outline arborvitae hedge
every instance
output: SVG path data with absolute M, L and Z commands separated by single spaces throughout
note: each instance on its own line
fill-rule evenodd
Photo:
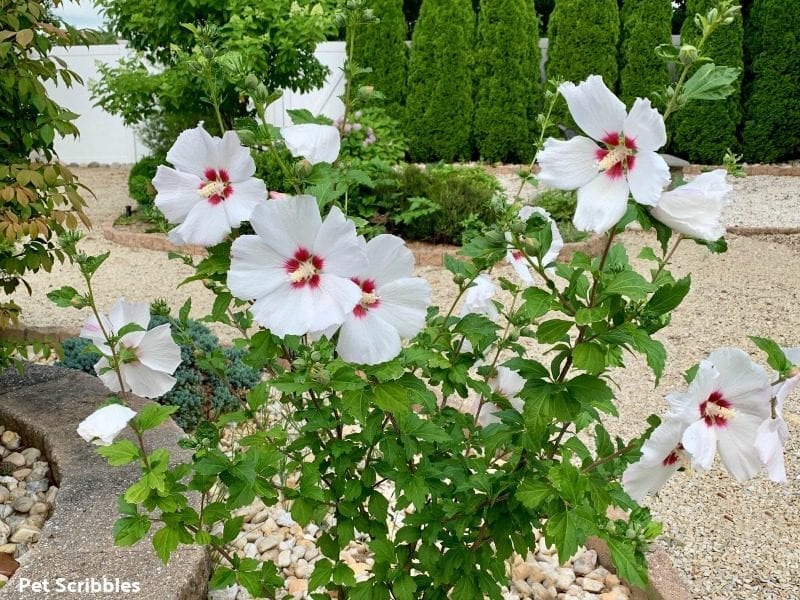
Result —
M 617 53 L 620 32 L 619 15 L 617 0 L 556 0 L 554 9 L 550 17 L 548 28 L 549 43 L 547 69 L 548 78 L 559 77 L 577 83 L 585 79 L 592 74 L 601 75 L 609 88 L 615 90 L 618 76 Z
M 358 78 L 356 83 L 372 86 L 384 96 L 383 106 L 392 117 L 402 119 L 404 110 L 408 56 L 408 48 L 406 44 L 407 25 L 403 11 L 403 0 L 370 0 L 368 6 L 381 21 L 376 24 L 371 24 L 358 28 L 356 35 L 354 53 L 354 60 L 359 66 L 372 68 L 372 72 Z
M 668 125 L 672 134 L 672 151 L 694 162 L 708 164 L 720 164 L 728 148 L 735 149 L 737 144 L 736 131 L 742 118 L 741 99 L 741 75 L 732 96 L 723 101 L 700 101 L 692 102 L 672 116 Z M 743 28 L 741 16 L 737 16 L 733 24 L 719 27 L 707 41 L 702 53 L 710 56 L 717 65 L 743 69 Z M 683 43 L 696 44 L 702 34 L 693 21 L 696 13 L 705 14 L 717 4 L 717 0 L 687 0 L 687 15 L 681 34 Z
M 473 112 L 472 84 L 473 48 L 475 17 L 470 0 L 424 0 L 414 32 L 409 67 L 405 131 L 409 140 L 409 154 L 412 160 L 421 161 L 443 160 L 450 162 L 460 158 L 471 158 L 471 128 Z
M 800 156 L 800 14 L 795 0 L 755 0 L 745 21 L 745 50 L 749 67 L 746 75 L 744 109 L 745 117 L 742 135 L 742 145 L 745 159 L 750 162 L 770 162 Z
M 476 43 L 475 115 L 473 133 L 477 150 L 481 158 L 488 161 L 527 162 L 531 160 L 533 151 L 532 136 L 539 107 L 541 94 L 538 20 L 531 0 L 481 0 Z
M 622 26 L 622 39 L 620 57 L 620 97 L 629 107 L 637 97 L 651 97 L 653 92 L 662 90 L 669 82 L 670 78 L 666 63 L 655 54 L 656 45 L 671 43 L 671 17 L 672 11 L 671 0 L 624 0 L 621 16 Z

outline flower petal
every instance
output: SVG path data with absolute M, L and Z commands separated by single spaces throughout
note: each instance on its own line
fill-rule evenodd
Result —
M 231 228 L 238 228 L 244 220 L 248 222 L 254 210 L 260 203 L 266 202 L 267 194 L 266 186 L 263 181 L 255 178 L 250 178 L 232 185 L 233 193 L 221 203 L 225 210 L 227 220 Z
M 366 252 L 369 264 L 364 276 L 373 279 L 378 287 L 393 280 L 412 276 L 414 265 L 414 256 L 405 244 L 404 240 L 396 236 L 387 234 L 380 234 L 366 244 Z
M 157 192 L 154 203 L 170 222 L 176 224 L 182 222 L 191 209 L 198 203 L 205 200 L 198 192 L 203 180 L 193 174 L 180 172 L 165 166 L 159 166 L 153 179 L 152 183 Z
M 109 312 L 109 318 L 114 333 L 119 332 L 125 325 L 134 323 L 145 329 L 148 327 L 150 319 L 150 312 L 149 305 L 145 303 L 128 302 L 123 298 L 119 298 Z
M 566 82 L 559 87 L 559 91 L 564 97 L 568 105 L 570 113 L 578 126 L 588 135 L 594 139 L 599 141 L 608 135 L 617 135 L 622 131 L 627 115 L 625 104 L 612 93 L 605 84 L 601 76 L 592 75 L 577 86 L 570 82 Z
M 507 262 L 511 265 L 520 279 L 526 284 L 530 286 L 535 282 L 531 274 L 529 264 L 525 257 L 518 255 L 516 250 L 508 250 L 506 257 Z M 534 261 L 537 259 L 533 258 L 530 260 Z
M 332 326 L 342 324 L 361 300 L 362 292 L 360 287 L 347 278 L 323 273 L 320 277 L 318 288 L 312 290 L 314 308 L 308 330 L 313 331 L 320 331 Z
M 722 463 L 731 475 L 740 482 L 751 478 L 757 474 L 762 465 L 756 445 L 758 430 L 764 419 L 738 411 L 727 427 L 717 428 L 717 443 Z
M 709 470 L 712 466 L 717 446 L 717 439 L 716 435 L 718 428 L 707 426 L 704 420 L 698 420 L 687 427 L 682 437 L 682 443 L 687 452 L 692 456 L 692 463 L 694 467 L 703 470 Z
M 751 360 L 747 353 L 737 348 L 721 348 L 714 351 L 709 355 L 708 359 L 720 373 L 720 380 L 719 387 L 724 398 L 731 403 L 737 412 L 745 412 L 759 418 L 759 422 L 769 417 L 770 410 L 769 405 L 772 394 L 769 378 L 766 372 L 762 367 Z
M 161 371 L 152 369 L 140 363 L 135 362 L 133 363 L 126 363 L 121 366 L 121 370 L 126 383 L 135 395 L 147 398 L 157 398 L 165 394 L 172 389 L 176 382 L 175 378 L 169 374 Z
M 638 151 L 655 151 L 664 146 L 667 141 L 664 119 L 656 109 L 652 107 L 649 99 L 637 98 L 625 120 L 622 130 L 625 136 L 634 142 Z
M 119 378 L 114 370 L 107 370 L 110 364 L 108 358 L 102 357 L 93 367 L 99 378 L 106 387 L 112 392 L 116 393 L 121 392 Z M 123 378 L 123 383 L 126 387 L 125 391 L 129 391 L 129 387 Z
M 183 222 L 171 231 L 170 240 L 175 243 L 208 247 L 221 243 L 232 231 L 225 212 L 224 201 L 215 205 L 205 200 L 195 205 L 190 211 Z
M 351 314 L 340 328 L 337 349 L 340 357 L 349 362 L 374 365 L 391 360 L 401 352 L 401 343 L 400 336 L 396 328 L 379 317 L 377 311 L 369 310 L 363 317 L 357 317 Z
M 181 363 L 181 352 L 180 348 L 173 339 L 170 325 L 166 323 L 145 332 L 137 347 L 137 359 L 144 365 L 152 369 L 170 374 L 173 374 Z
M 657 493 L 665 484 L 672 475 L 677 472 L 681 465 L 679 463 L 668 464 L 639 461 L 628 466 L 623 474 L 621 483 L 626 493 L 637 502 L 641 501 L 649 494 Z
M 592 181 L 578 189 L 577 198 L 577 207 L 573 222 L 576 228 L 583 231 L 593 231 L 599 234 L 604 233 L 614 226 L 625 215 L 629 190 L 627 181 L 622 177 L 613 178 L 604 173 L 600 173 Z
M 430 303 L 431 288 L 427 281 L 419 277 L 398 279 L 381 286 L 377 290 L 380 297 L 379 307 L 369 310 L 370 313 L 374 312 L 384 321 L 388 323 L 396 329 L 401 337 L 407 339 L 413 338 L 424 327 L 426 318 L 427 308 Z
M 218 148 L 218 137 L 216 140 L 204 130 L 202 124 L 197 127 L 183 131 L 178 137 L 167 154 L 167 159 L 177 170 L 193 174 L 200 178 L 204 178 L 205 171 L 209 168 L 217 168 L 220 164 Z
M 720 221 L 723 208 L 727 203 L 727 194 L 732 188 L 725 183 L 725 170 L 718 170 L 697 177 L 690 183 L 663 193 L 657 205 L 651 209 L 652 216 L 676 231 L 692 238 L 710 241 L 716 240 L 724 235 L 725 230 Z
M 548 139 L 538 157 L 538 163 L 540 167 L 539 179 L 543 184 L 557 189 L 568 190 L 573 190 L 585 185 L 593 179 L 598 173 L 597 152 L 599 148 L 596 143 L 586 137 L 576 136 L 567 141 Z
M 783 483 L 787 481 L 784 459 L 784 445 L 788 437 L 788 427 L 782 418 L 764 420 L 759 426 L 756 437 L 755 445 L 762 463 L 766 466 L 769 477 L 772 481 Z
M 669 168 L 665 161 L 659 154 L 649 151 L 641 151 L 636 154 L 633 167 L 628 170 L 627 177 L 633 197 L 640 204 L 652 206 L 657 204 L 665 187 L 669 184 L 670 179 Z
M 341 144 L 339 130 L 333 126 L 308 123 L 281 128 L 281 134 L 288 149 L 294 157 L 303 157 L 312 165 L 322 162 L 333 163 L 338 157 Z
M 79 424 L 77 432 L 85 441 L 101 445 L 110 445 L 114 439 L 127 425 L 130 420 L 137 414 L 128 407 L 118 404 L 109 404 L 99 409 L 90 415 Z
M 222 139 L 216 142 L 219 158 L 218 167 L 227 170 L 230 181 L 235 182 L 242 182 L 252 177 L 256 169 L 255 163 L 252 157 L 249 149 L 243 146 L 237 133 L 233 131 L 226 131 L 223 135 Z
M 278 287 L 287 285 L 287 274 L 284 267 L 285 259 L 264 243 L 259 236 L 251 235 L 245 235 L 238 238 L 233 242 L 231 250 L 231 265 L 227 280 L 227 284 L 232 294 L 238 298 L 246 300 L 251 300 L 272 294 Z
M 280 255 L 286 258 L 291 258 L 300 246 L 310 251 L 322 223 L 320 212 L 315 197 L 308 195 L 302 195 L 273 200 L 259 204 L 253 212 L 250 218 L 250 223 L 263 242 L 272 248 Z
M 368 267 L 364 241 L 357 236 L 354 223 L 346 219 L 344 215 L 338 207 L 333 207 L 323 222 L 311 247 L 313 254 L 322 257 L 324 262 L 323 273 L 331 273 L 344 277 L 355 277 L 364 272 Z
M 275 336 L 282 337 L 289 335 L 302 335 L 312 330 L 309 326 L 312 318 L 311 314 L 314 309 L 309 288 L 305 286 L 295 290 L 287 284 L 276 287 L 270 294 L 258 297 L 250 309 L 255 321 L 272 332 Z

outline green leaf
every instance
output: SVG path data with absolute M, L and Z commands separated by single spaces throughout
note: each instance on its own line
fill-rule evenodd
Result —
M 135 516 L 128 516 L 118 519 L 115 523 L 113 528 L 114 540 L 115 545 L 122 547 L 132 546 L 137 543 L 146 536 L 151 526 L 151 519 L 146 515 L 139 515 Z
M 335 565 L 332 576 L 333 583 L 337 585 L 343 585 L 347 587 L 351 587 L 356 585 L 355 573 L 346 563 L 340 562 Z
M 480 597 L 481 595 L 475 582 L 472 577 L 467 575 L 459 578 L 454 588 L 451 596 L 452 600 L 473 600 Z
M 165 406 L 152 402 L 145 405 L 138 414 L 131 422 L 135 429 L 141 432 L 155 428 L 165 421 L 168 417 L 177 411 L 179 407 L 175 406 Z
M 515 496 L 524 506 L 532 510 L 536 509 L 548 498 L 552 495 L 553 491 L 550 485 L 544 481 L 529 479 L 522 481 L 516 491 Z
M 209 587 L 212 589 L 223 589 L 231 586 L 236 583 L 236 576 L 233 570 L 224 566 L 219 566 L 214 571 L 209 583 Z
M 785 374 L 793 368 L 792 362 L 788 360 L 780 346 L 771 339 L 749 335 L 749 339 L 761 350 L 766 353 L 768 365 L 781 374 Z
M 596 322 L 604 320 L 608 315 L 609 310 L 607 306 L 599 306 L 601 307 L 589 308 L 581 308 L 576 311 L 575 320 L 577 325 L 589 325 Z
M 601 379 L 595 376 L 587 374 L 582 374 L 565 383 L 566 388 L 574 399 L 582 404 L 592 406 L 609 414 L 616 416 L 617 412 L 613 402 L 614 394 L 608 385 Z
M 545 526 L 546 541 L 555 545 L 558 551 L 559 560 L 562 564 L 575 554 L 582 540 L 579 539 L 579 520 L 574 510 L 565 509 L 563 512 L 558 512 L 549 516 Z
M 453 329 L 454 333 L 459 333 L 465 336 L 475 348 L 485 348 L 497 338 L 496 333 L 499 327 L 494 321 L 485 316 L 474 313 L 469 313 L 459 320 Z
M 377 538 L 369 543 L 369 547 L 373 554 L 375 561 L 390 564 L 394 563 L 396 557 L 394 545 L 389 540 Z
M 533 320 L 538 318 L 549 312 L 552 302 L 552 294 L 540 288 L 530 287 L 523 292 L 522 296 L 524 300 L 523 308 L 529 319 Z
M 443 428 L 427 420 L 421 418 L 415 414 L 411 413 L 403 417 L 399 422 L 400 430 L 407 435 L 428 442 L 447 443 L 451 441 L 450 437 Z
M 299 497 L 294 500 L 291 509 L 291 515 L 294 520 L 301 525 L 305 526 L 309 524 L 313 518 L 314 512 L 316 506 L 315 503 L 310 500 L 303 497 Z
M 659 315 L 665 314 L 675 309 L 682 301 L 688 293 L 691 285 L 690 276 L 686 276 L 672 284 L 668 284 L 661 287 L 655 292 L 644 309 L 650 312 Z
M 602 296 L 621 295 L 629 298 L 633 300 L 644 300 L 653 289 L 653 285 L 646 280 L 639 274 L 631 270 L 626 270 L 619 273 L 612 274 L 604 273 L 602 279 L 603 283 L 602 292 Z
M 73 301 L 81 297 L 79 293 L 75 288 L 69 286 L 65 286 L 47 293 L 47 298 L 49 299 L 59 307 L 66 308 L 73 306 Z M 77 308 L 82 308 L 81 306 L 77 306 Z
M 223 526 L 223 532 L 221 540 L 224 543 L 228 543 L 234 540 L 238 535 L 241 530 L 242 523 L 244 522 L 244 516 L 239 516 L 237 517 L 231 518 L 226 521 Z
M 341 393 L 342 403 L 347 413 L 355 418 L 358 422 L 363 422 L 368 414 L 370 403 L 374 398 L 374 393 L 367 387 L 355 390 L 347 390 Z
M 592 375 L 600 374 L 604 370 L 606 366 L 605 352 L 602 346 L 593 342 L 583 342 L 575 346 L 573 353 L 574 366 L 578 369 L 583 370 Z
M 170 527 L 164 527 L 157 531 L 153 538 L 152 542 L 155 549 L 156 553 L 164 564 L 167 564 L 171 553 L 177 549 L 179 540 L 179 533 L 177 529 Z
M 691 101 L 704 100 L 722 100 L 734 93 L 733 85 L 739 76 L 740 70 L 736 68 L 716 65 L 712 63 L 706 63 L 699 68 L 684 84 L 680 94 L 681 104 Z
M 106 458 L 109 464 L 113 466 L 120 466 L 128 464 L 140 457 L 140 449 L 132 442 L 128 440 L 119 440 L 108 446 L 102 446 L 97 449 L 98 454 Z
M 635 349 L 639 352 L 644 354 L 648 364 L 655 376 L 655 383 L 657 386 L 663 372 L 667 355 L 666 350 L 662 343 L 657 340 L 652 339 L 646 331 L 639 329 L 631 331 L 632 342 Z
M 573 325 L 572 321 L 554 319 L 543 322 L 539 326 L 536 333 L 538 342 L 545 344 L 552 344 L 563 340 Z
M 405 387 L 399 383 L 393 382 L 387 382 L 376 385 L 374 389 L 374 402 L 381 410 L 398 415 L 410 412 L 410 405 L 407 391 Z
M 417 589 L 416 581 L 407 573 L 402 573 L 396 577 L 392 583 L 392 588 L 393 594 L 396 600 L 416 600 L 415 593 Z
M 647 569 L 646 563 L 643 559 L 637 560 L 634 548 L 630 545 L 624 542 L 614 539 L 609 536 L 604 538 L 611 552 L 612 561 L 617 570 L 618 575 L 626 582 L 640 588 L 645 588 L 648 582 Z
M 139 504 L 145 501 L 148 497 L 152 489 L 147 478 L 148 477 L 143 477 L 128 488 L 125 493 L 124 496 L 125 501 L 132 504 Z

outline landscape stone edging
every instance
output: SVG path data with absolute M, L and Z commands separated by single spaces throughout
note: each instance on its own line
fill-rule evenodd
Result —
M 23 376 L 12 369 L 0 373 L 0 423 L 15 429 L 26 443 L 39 448 L 48 458 L 59 492 L 53 513 L 43 528 L 41 538 L 21 560 L 22 565 L 6 586 L 0 590 L 0 600 L 27 600 L 32 597 L 60 596 L 64 594 L 34 594 L 30 590 L 20 591 L 17 586 L 23 577 L 35 581 L 48 581 L 53 592 L 58 578 L 73 582 L 108 579 L 140 583 L 141 591 L 135 594 L 67 594 L 73 597 L 83 597 L 116 599 L 129 596 L 141 600 L 195 600 L 206 597 L 210 568 L 208 555 L 203 548 L 181 546 L 172 556 L 168 565 L 163 565 L 157 557 L 150 541 L 152 534 L 131 548 L 114 547 L 112 527 L 118 516 L 117 497 L 138 478 L 139 467 L 135 464 L 124 467 L 111 467 L 75 431 L 79 422 L 104 403 L 108 393 L 98 378 L 77 371 L 48 366 L 28 365 Z M 177 441 L 184 433 L 171 421 L 148 433 L 146 439 L 149 448 L 167 447 L 175 458 L 185 457 L 186 452 L 177 447 Z M 131 405 L 135 409 L 145 402 L 136 398 Z

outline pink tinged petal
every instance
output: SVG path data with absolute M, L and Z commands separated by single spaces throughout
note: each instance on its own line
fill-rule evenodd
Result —
M 688 426 L 682 437 L 682 443 L 687 452 L 692 456 L 692 463 L 694 467 L 703 470 L 709 470 L 712 466 L 717 447 L 717 434 L 720 428 L 713 426 L 709 427 L 704 420 L 698 420 Z
M 205 180 L 205 171 L 209 168 L 215 168 L 220 164 L 218 148 L 219 138 L 213 138 L 201 125 L 195 128 L 183 131 L 167 154 L 167 159 L 177 170 L 193 174 Z
M 414 257 L 412 253 L 407 247 L 402 239 L 393 235 L 383 234 L 375 237 L 366 244 L 366 252 L 369 264 L 364 276 L 375 281 L 377 287 L 394 280 L 412 276 L 414 265 Z
M 384 321 L 396 329 L 401 337 L 405 339 L 413 338 L 424 327 L 428 307 L 430 303 L 431 288 L 427 281 L 421 278 L 403 278 L 388 283 L 378 288 L 379 303 L 377 308 L 368 310 L 368 314 L 374 312 Z
M 601 76 L 592 75 L 577 86 L 570 82 L 562 84 L 559 88 L 567 103 L 571 114 L 577 125 L 588 135 L 596 140 L 601 140 L 609 134 L 618 135 L 622 130 L 627 114 L 625 105 L 606 86 Z
M 540 169 L 539 178 L 542 183 L 553 188 L 565 190 L 572 190 L 582 187 L 592 180 L 599 172 L 597 153 L 600 149 L 597 144 L 588 138 L 577 136 L 567 141 L 556 140 L 551 138 L 546 141 L 543 150 L 539 153 L 538 162 Z
M 315 197 L 308 195 L 303 195 L 274 200 L 257 205 L 250 218 L 250 223 L 262 241 L 280 255 L 287 259 L 293 257 L 298 248 L 312 249 L 322 223 L 320 212 Z
M 637 98 L 625 120 L 622 130 L 624 136 L 634 142 L 635 146 L 639 152 L 655 151 L 665 145 L 667 141 L 665 124 L 663 118 L 657 110 L 651 106 L 650 100 Z
M 103 333 L 103 329 L 110 335 L 114 335 L 113 327 L 107 316 L 101 314 L 100 316 L 102 321 L 103 328 L 100 327 L 100 324 L 94 315 L 89 315 L 79 333 L 79 337 L 91 340 L 98 348 L 104 354 L 110 355 L 111 351 L 106 342 L 106 339 Z
M 388 361 L 396 357 L 401 352 L 401 340 L 397 329 L 391 324 L 383 320 L 376 311 L 369 310 L 361 318 L 351 315 L 340 328 L 337 346 L 337 351 L 342 359 L 352 363 L 373 365 Z
M 181 352 L 180 348 L 173 339 L 170 325 L 166 323 L 150 330 L 145 333 L 138 345 L 136 354 L 139 362 L 149 368 L 171 374 L 176 370 L 181 363 Z
M 510 249 L 507 253 L 506 258 L 507 262 L 511 265 L 520 279 L 528 285 L 532 285 L 534 281 L 530 271 L 529 264 L 523 253 L 517 249 L 512 250 Z M 534 258 L 530 260 L 537 260 Z
M 636 154 L 633 166 L 628 168 L 627 177 L 632 196 L 640 204 L 652 206 L 657 204 L 661 197 L 663 191 L 670 181 L 669 167 L 661 156 L 654 152 L 640 152 Z
M 714 351 L 709 355 L 708 359 L 719 372 L 719 387 L 723 397 L 732 404 L 737 413 L 743 412 L 759 418 L 759 422 L 769 417 L 770 413 L 770 401 L 772 393 L 769 377 L 764 369 L 759 365 L 753 362 L 745 352 L 737 348 L 721 348 Z
M 126 363 L 121 366 L 121 370 L 126 383 L 135 395 L 147 398 L 157 398 L 169 392 L 176 383 L 176 379 L 172 376 L 159 370 L 155 370 L 137 362 Z
M 145 329 L 149 326 L 150 314 L 149 305 L 145 303 L 128 302 L 123 298 L 119 298 L 109 312 L 109 318 L 114 332 L 118 332 L 124 326 L 128 324 L 134 323 Z
M 85 441 L 100 445 L 109 445 L 120 432 L 124 430 L 130 420 L 137 414 L 128 407 L 117 404 L 110 404 L 99 409 L 90 415 L 79 424 L 77 432 Z
M 281 133 L 287 147 L 294 157 L 303 157 L 312 165 L 322 162 L 333 163 L 338 157 L 341 144 L 339 130 L 333 126 L 314 124 L 301 124 L 282 128 Z
M 601 172 L 593 180 L 579 189 L 577 195 L 577 207 L 573 222 L 576 228 L 583 231 L 593 231 L 599 234 L 604 233 L 613 227 L 622 217 L 626 211 L 629 190 L 627 181 L 623 178 L 613 178 Z
M 252 177 L 256 169 L 255 163 L 248 148 L 242 146 L 241 142 L 237 134 L 233 131 L 226 131 L 221 140 L 214 139 L 218 147 L 219 161 L 217 167 L 223 169 L 227 172 L 231 182 L 242 182 Z
M 205 200 L 198 192 L 204 181 L 194 174 L 180 172 L 166 166 L 159 166 L 152 183 L 157 191 L 154 203 L 171 223 L 176 224 L 182 222 L 191 209 L 198 203 Z
M 652 433 L 642 446 L 642 460 L 654 463 L 669 463 L 680 462 L 680 460 L 672 460 L 678 458 L 675 453 L 680 447 L 682 437 L 687 427 L 686 423 L 674 417 L 674 415 L 668 414 L 663 421 Z
M 364 241 L 357 236 L 354 223 L 346 219 L 344 215 L 338 207 L 333 207 L 321 226 L 311 248 L 312 254 L 319 256 L 323 259 L 324 265 L 323 272 L 330 273 L 344 277 L 356 277 L 365 271 L 368 267 L 368 263 Z
M 673 474 L 677 472 L 680 467 L 680 463 L 667 464 L 641 461 L 629 465 L 623 474 L 622 485 L 626 493 L 637 502 L 641 501 L 649 494 L 657 493 L 666 483 Z
M 739 412 L 729 421 L 729 426 L 722 428 L 715 428 L 717 437 L 719 453 L 724 466 L 735 479 L 742 481 L 749 479 L 757 474 L 762 465 L 756 445 L 757 432 L 763 419 L 752 415 Z
M 772 481 L 783 483 L 787 480 L 784 461 L 784 446 L 789 434 L 787 424 L 781 417 L 774 419 L 768 419 L 760 424 L 757 432 L 755 444 L 761 462 L 766 466 L 769 477 Z
M 200 202 L 191 210 L 182 224 L 171 231 L 170 240 L 174 243 L 179 242 L 183 244 L 210 247 L 222 242 L 232 231 L 226 215 L 224 202 L 214 204 L 207 202 Z
M 264 243 L 259 236 L 248 235 L 237 238 L 233 243 L 231 250 L 231 266 L 227 280 L 227 284 L 232 294 L 238 298 L 246 300 L 252 300 L 269 295 L 279 288 L 287 285 L 287 276 L 285 268 L 285 259 Z
M 266 201 L 267 191 L 264 182 L 255 178 L 251 178 L 244 181 L 233 184 L 232 188 L 233 192 L 222 203 L 226 216 L 228 222 L 231 228 L 238 228 L 244 220 L 248 222 L 256 206 Z

